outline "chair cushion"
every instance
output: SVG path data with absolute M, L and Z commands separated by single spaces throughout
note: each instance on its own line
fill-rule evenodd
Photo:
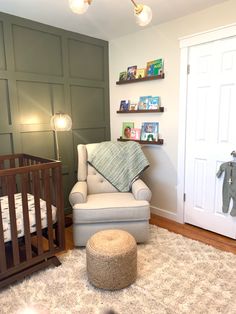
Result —
M 88 190 L 88 194 L 107 193 L 111 193 L 118 192 L 118 190 L 109 182 L 94 168 L 90 165 L 88 163 L 88 173 L 87 180 Z
M 133 194 L 128 192 L 129 193 L 106 193 L 94 194 L 88 195 L 87 203 L 77 204 L 73 206 L 73 223 L 89 223 L 121 221 L 130 221 L 147 220 L 150 218 L 150 214 L 149 203 L 144 200 L 135 200 Z
M 101 193 L 119 192 L 118 191 L 118 190 L 100 174 L 91 166 L 87 163 L 87 158 L 92 154 L 93 150 L 97 147 L 98 143 L 92 143 L 94 144 L 89 144 L 85 145 L 80 143 L 77 147 L 78 155 L 78 171 L 77 175 L 78 181 L 87 181 L 88 187 L 88 194 Z

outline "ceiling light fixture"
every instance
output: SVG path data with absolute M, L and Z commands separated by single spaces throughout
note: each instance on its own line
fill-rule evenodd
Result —
M 149 24 L 151 22 L 152 18 L 152 11 L 150 7 L 142 4 L 137 4 L 133 1 L 135 0 L 131 0 L 131 1 L 134 5 L 135 6 L 134 11 L 134 16 L 135 14 L 137 24 L 141 26 L 145 26 Z
M 91 5 L 92 0 L 69 0 L 69 5 L 71 9 L 74 13 L 81 14 L 85 13 L 89 7 L 90 3 Z
M 135 8 L 134 9 L 134 16 L 135 14 L 137 24 L 141 26 L 145 26 L 149 24 L 151 22 L 152 18 L 152 11 L 150 7 L 142 4 L 137 4 L 133 1 L 135 0 L 131 0 Z M 89 6 L 92 2 L 92 0 L 69 0 L 69 5 L 71 9 L 74 13 L 81 14 L 85 13 L 89 7 Z

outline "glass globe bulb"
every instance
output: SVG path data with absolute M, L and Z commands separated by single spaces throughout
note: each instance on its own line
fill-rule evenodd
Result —
M 142 9 L 141 12 L 137 12 L 135 11 L 136 20 L 137 24 L 139 24 L 141 26 L 145 26 L 149 24 L 151 22 L 152 18 L 152 12 L 151 8 L 145 5 L 142 5 Z
M 71 9 L 74 13 L 81 14 L 85 13 L 87 10 L 89 6 L 89 3 L 87 1 L 83 0 L 69 0 L 69 4 Z
M 52 115 L 51 121 L 50 121 L 52 129 L 55 131 L 67 131 L 71 130 L 72 125 L 72 121 L 69 115 L 68 115 L 64 113 L 56 113 L 53 117 Z

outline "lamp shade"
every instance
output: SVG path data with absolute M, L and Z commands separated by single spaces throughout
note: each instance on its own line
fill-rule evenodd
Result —
M 72 122 L 71 118 L 68 114 L 62 113 L 58 112 L 60 113 L 55 113 L 52 117 L 50 122 L 51 126 L 54 131 L 67 131 L 71 130 L 72 124 Z
M 81 14 L 85 13 L 87 10 L 89 6 L 89 2 L 85 0 L 69 0 L 69 5 L 71 9 L 74 13 Z
M 137 9 L 135 9 L 135 15 L 137 24 L 141 26 L 145 26 L 149 24 L 151 22 L 152 18 L 152 12 L 151 8 L 145 5 L 142 5 L 142 9 L 137 11 Z

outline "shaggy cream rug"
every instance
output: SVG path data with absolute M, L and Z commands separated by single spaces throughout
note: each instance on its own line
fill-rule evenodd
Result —
M 59 268 L 51 268 L 33 275 L 25 280 L 1 291 L 0 296 L 0 313 L 27 313 L 88 314 L 98 314 L 111 313 L 126 314 L 149 314 L 206 313 L 214 314 L 218 313 L 231 314 L 236 313 L 236 255 L 220 251 L 214 248 L 154 226 L 150 226 L 150 241 L 146 244 L 138 245 L 138 278 L 132 286 L 119 291 L 104 291 L 95 288 L 87 281 L 85 249 L 75 249 L 60 257 L 62 264 Z M 40 312 L 25 312 L 21 310 L 29 306 Z

